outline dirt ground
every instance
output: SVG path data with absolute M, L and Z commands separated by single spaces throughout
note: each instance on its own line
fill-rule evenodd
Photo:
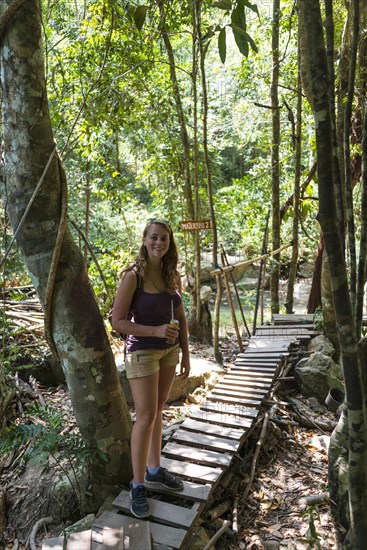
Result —
M 250 492 L 243 498 L 245 483 L 238 492 L 237 521 L 232 506 L 214 525 L 207 514 L 204 524 L 211 537 L 224 521 L 230 520 L 229 527 L 212 548 L 219 550 L 252 549 L 283 550 L 320 549 L 336 549 L 334 531 L 327 494 L 328 463 L 327 450 L 329 434 L 315 428 L 306 428 L 294 422 L 290 422 L 281 406 L 270 423 L 267 436 L 261 447 Z M 22 464 L 21 457 L 23 450 L 19 453 L 14 453 L 7 457 L 0 457 L 0 487 L 4 488 L 7 515 L 2 537 L 0 532 L 0 549 L 26 548 L 31 530 L 39 519 L 45 515 L 51 473 L 40 476 L 39 471 L 35 466 Z M 50 390 L 42 386 L 41 391 L 45 401 L 66 414 L 69 420 L 69 430 L 77 430 L 66 389 L 61 387 Z M 189 399 L 185 402 L 168 405 L 164 413 L 165 426 L 188 414 L 193 402 Z M 19 399 L 15 398 L 7 414 L 19 415 Z M 41 541 L 53 526 L 41 528 L 37 540 L 38 548 L 41 548 Z M 325 409 L 324 414 L 335 422 L 336 416 Z M 251 454 L 256 447 L 256 432 L 254 432 Z M 284 394 L 274 397 L 281 402 L 285 398 Z M 26 394 L 24 399 L 32 399 L 31 395 Z M 314 496 L 316 503 L 311 500 Z

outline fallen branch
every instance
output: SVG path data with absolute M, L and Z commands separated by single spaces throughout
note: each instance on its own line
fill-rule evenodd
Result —
M 213 520 L 221 516 L 231 508 L 232 504 L 232 500 L 230 499 L 226 499 L 226 500 L 222 502 L 210 511 L 209 512 L 208 514 L 212 520 Z
M 244 491 L 242 498 L 246 499 L 248 495 L 251 488 L 255 473 L 257 462 L 262 444 L 265 438 L 267 430 L 269 420 L 270 416 L 273 416 L 272 409 L 269 413 L 265 413 L 264 420 L 260 436 L 256 444 L 255 452 L 253 457 L 250 475 L 248 483 Z M 275 412 L 275 407 L 274 410 Z
M 221 536 L 229 527 L 231 523 L 229 520 L 226 520 L 221 528 L 210 540 L 204 548 L 203 550 L 210 550 L 211 547 Z
M 53 518 L 51 516 L 43 518 L 42 518 L 36 522 L 30 534 L 29 541 L 29 543 L 31 550 L 37 550 L 37 546 L 35 540 L 38 532 L 41 527 L 44 526 L 48 525 L 54 522 Z
M 299 411 L 294 411 L 292 414 L 297 421 L 299 425 L 310 428 L 316 428 L 324 432 L 332 432 L 335 428 L 337 423 L 329 420 L 322 420 L 318 419 L 318 420 L 311 419 Z
M 232 523 L 232 529 L 234 533 L 238 533 L 238 505 L 239 499 L 237 496 L 234 500 L 233 504 Z

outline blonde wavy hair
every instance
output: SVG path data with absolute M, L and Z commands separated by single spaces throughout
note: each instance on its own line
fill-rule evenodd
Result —
M 144 278 L 148 256 L 147 254 L 147 250 L 143 242 L 151 225 L 157 224 L 164 228 L 169 234 L 169 246 L 168 250 L 162 259 L 162 274 L 166 289 L 169 294 L 173 294 L 177 290 L 179 286 L 178 282 L 180 277 L 178 269 L 178 250 L 170 223 L 166 220 L 155 218 L 148 219 L 148 221 L 144 229 L 142 237 L 142 243 L 134 262 L 130 264 L 121 271 L 121 278 L 126 272 L 134 269 Z

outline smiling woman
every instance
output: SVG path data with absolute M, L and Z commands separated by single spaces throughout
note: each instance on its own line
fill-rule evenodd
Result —
M 175 491 L 182 490 L 183 484 L 180 479 L 160 466 L 162 430 L 162 411 L 170 391 L 181 351 L 180 376 L 185 379 L 189 374 L 190 366 L 187 324 L 181 294 L 181 279 L 177 268 L 178 262 L 178 253 L 173 233 L 170 224 L 165 220 L 154 218 L 148 221 L 143 233 L 142 242 L 135 262 L 123 270 L 112 313 L 112 325 L 116 331 L 127 334 L 125 368 L 130 385 L 136 411 L 136 420 L 132 430 L 131 447 L 133 478 L 130 495 L 131 499 L 130 509 L 134 516 L 144 518 L 150 515 L 146 494 L 146 488 L 163 488 Z M 143 283 L 141 292 L 137 295 L 137 275 L 141 278 Z

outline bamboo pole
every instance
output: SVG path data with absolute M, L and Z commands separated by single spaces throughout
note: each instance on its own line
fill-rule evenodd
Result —
M 223 278 L 226 290 L 230 309 L 233 323 L 237 338 L 238 345 L 241 353 L 242 351 L 243 353 L 243 346 L 241 336 L 239 332 L 238 324 L 233 305 L 232 295 L 231 295 L 227 273 L 223 273 Z M 223 266 L 225 264 L 224 255 L 223 251 L 221 255 L 222 262 Z
M 236 283 L 232 272 L 230 272 L 230 276 L 236 296 L 239 308 L 241 313 L 242 319 L 246 329 L 248 336 L 250 336 L 251 335 L 249 330 L 243 310 Z M 223 244 L 221 244 L 223 255 L 225 262 L 225 266 L 228 266 L 229 264 L 226 252 L 225 251 Z
M 222 268 L 216 268 L 209 273 L 212 275 L 219 275 L 228 272 L 233 271 L 235 267 L 242 267 L 250 265 L 254 263 L 273 256 L 278 254 L 282 251 L 288 248 L 294 244 L 291 241 L 290 243 L 283 245 L 279 248 L 269 253 L 263 254 L 255 258 L 238 263 L 234 265 L 230 265 Z

